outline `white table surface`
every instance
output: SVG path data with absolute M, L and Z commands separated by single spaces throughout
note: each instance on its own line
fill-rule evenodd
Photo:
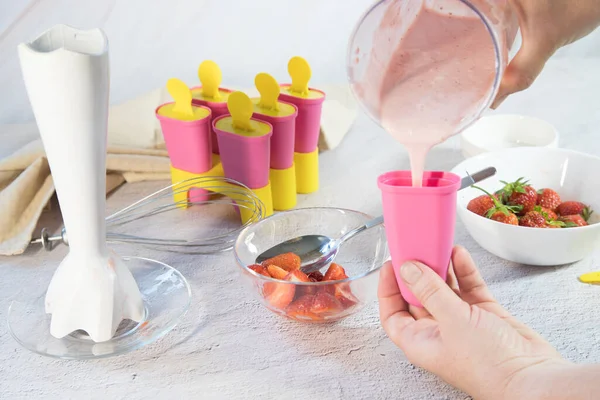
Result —
M 86 398 L 90 399 L 147 398 L 173 399 L 188 398 L 226 399 L 464 399 L 469 397 L 453 389 L 432 375 L 410 365 L 381 329 L 375 302 L 358 315 L 332 326 L 306 326 L 281 319 L 246 298 L 238 277 L 223 272 L 236 273 L 232 253 L 207 257 L 154 253 L 131 248 L 126 253 L 147 255 L 175 266 L 186 276 L 192 286 L 193 298 L 191 308 L 180 324 L 168 335 L 147 348 L 115 358 L 83 362 L 54 360 L 30 353 L 13 340 L 4 321 L 10 301 L 27 295 L 27 288 L 48 278 L 68 250 L 62 245 L 50 253 L 32 248 L 24 255 L 0 260 L 0 398 Z M 575 265 L 559 268 L 539 268 L 514 265 L 486 253 L 470 238 L 462 225 L 458 222 L 455 241 L 471 250 L 492 291 L 508 310 L 544 335 L 565 357 L 578 362 L 600 362 L 600 287 L 584 286 L 576 281 L 577 274 L 600 269 L 600 253 Z M 513 112 L 541 117 L 556 125 L 560 132 L 562 147 L 600 154 L 600 59 L 564 60 L 551 61 L 542 76 L 529 91 L 510 98 L 499 112 Z M 321 155 L 321 188 L 317 194 L 300 197 L 299 206 L 335 206 L 355 209 L 374 214 L 381 213 L 379 193 L 375 183 L 377 175 L 388 170 L 408 168 L 407 156 L 403 149 L 366 117 L 361 116 L 339 149 Z M 450 169 L 462 159 L 457 140 L 453 139 L 435 149 L 428 158 L 428 169 Z M 116 209 L 166 183 L 160 182 L 125 185 L 108 199 L 109 208 Z M 44 215 L 44 224 L 58 216 Z

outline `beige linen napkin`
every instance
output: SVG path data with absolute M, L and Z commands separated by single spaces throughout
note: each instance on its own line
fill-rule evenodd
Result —
M 38 220 L 46 204 L 54 193 L 54 188 L 50 171 L 41 140 L 38 139 L 26 145 L 13 154 L 0 162 L 0 209 L 2 213 L 0 219 L 0 255 L 15 255 L 23 253 L 30 241 Z M 111 191 L 126 181 L 131 182 L 146 180 L 170 180 L 169 167 L 169 161 L 166 150 L 156 149 L 141 149 L 118 146 L 109 146 L 107 157 L 107 193 Z
M 0 142 L 3 146 L 2 151 L 6 151 L 5 146 L 17 142 L 22 143 L 23 132 L 27 132 L 34 139 L 0 161 L 0 255 L 15 255 L 22 254 L 29 244 L 42 211 L 54 193 L 54 188 L 43 146 L 34 124 L 12 128 L 10 126 L 0 127 Z M 156 107 L 163 103 L 171 100 L 165 89 L 157 89 L 129 102 L 111 107 L 109 112 L 107 162 L 107 193 L 125 182 L 134 182 L 148 180 L 170 180 L 170 165 L 159 124 L 154 114 Z M 356 116 L 356 106 L 348 90 L 344 87 L 331 86 L 322 88 L 327 94 L 327 99 L 324 103 L 319 147 L 321 151 L 334 149 L 339 144 L 353 123 Z M 243 90 L 251 96 L 257 95 L 256 90 Z M 19 138 L 13 134 L 18 131 Z

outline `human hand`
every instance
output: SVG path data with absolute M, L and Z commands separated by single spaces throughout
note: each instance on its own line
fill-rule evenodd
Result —
M 401 267 L 401 276 L 416 297 L 424 305 L 423 309 L 407 305 L 400 293 L 390 261 L 385 264 L 381 272 L 378 292 L 381 322 L 386 333 L 395 344 L 402 349 L 410 362 L 439 376 L 450 384 L 479 399 L 519 399 L 530 398 L 543 375 L 557 375 L 561 369 L 570 366 L 549 343 L 535 332 L 514 318 L 496 302 L 479 273 L 470 255 L 464 248 L 456 247 L 453 251 L 447 284 L 432 270 L 421 263 L 407 263 Z
M 508 0 L 517 15 L 522 36 L 522 46 L 517 54 L 508 66 L 504 74 L 499 91 L 492 106 L 493 109 L 497 108 L 509 95 L 529 88 L 541 72 L 549 58 L 560 48 L 576 41 L 589 34 L 600 25 L 600 0 Z

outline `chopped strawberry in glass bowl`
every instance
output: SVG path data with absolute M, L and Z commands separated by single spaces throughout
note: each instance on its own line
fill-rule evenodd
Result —
M 279 213 L 249 226 L 239 235 L 234 248 L 234 253 L 244 280 L 248 285 L 253 296 L 272 312 L 293 320 L 310 323 L 325 323 L 338 321 L 361 310 L 365 304 L 376 299 L 379 271 L 388 256 L 384 228 L 379 226 L 370 229 L 345 242 L 340 248 L 333 262 L 319 271 L 305 274 L 300 267 L 300 258 L 294 253 L 281 254 L 259 264 L 255 263 L 258 255 L 278 244 L 293 238 L 305 235 L 318 234 L 336 238 L 373 218 L 365 214 L 355 211 L 332 208 L 303 208 Z

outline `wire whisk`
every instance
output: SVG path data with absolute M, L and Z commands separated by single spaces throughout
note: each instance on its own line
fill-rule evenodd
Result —
M 106 217 L 108 243 L 117 243 L 136 244 L 154 248 L 159 250 L 189 254 L 211 254 L 230 250 L 240 232 L 249 225 L 259 221 L 266 216 L 266 206 L 251 189 L 239 182 L 225 177 L 195 177 L 163 188 Z M 60 235 L 50 236 L 44 227 L 41 238 L 33 240 L 32 244 L 42 244 L 47 251 L 52 250 L 56 241 L 68 245 L 67 232 L 63 229 Z M 156 226 L 160 226 L 161 237 L 144 236 L 143 231 L 151 228 L 154 233 Z M 231 207 L 221 207 L 227 204 Z

